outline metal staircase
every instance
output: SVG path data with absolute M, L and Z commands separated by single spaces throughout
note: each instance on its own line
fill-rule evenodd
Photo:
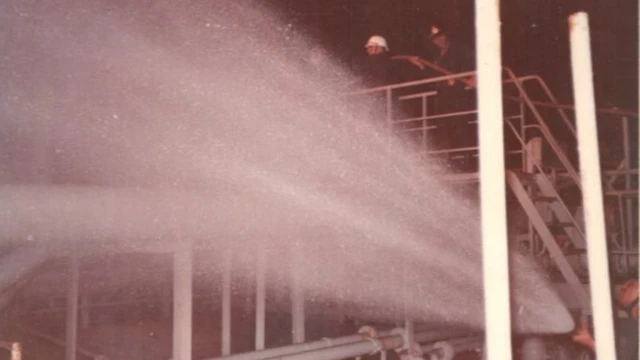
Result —
M 589 295 L 575 271 L 568 260 L 566 254 L 557 242 L 555 237 L 544 218 L 536 206 L 535 201 L 529 194 L 523 183 L 516 173 L 512 171 L 507 171 L 507 184 L 514 194 L 522 207 L 525 211 L 537 234 L 542 241 L 546 249 L 564 278 L 574 292 L 580 304 L 583 314 L 590 312 L 590 306 Z M 560 197 L 555 197 L 550 201 L 561 203 Z

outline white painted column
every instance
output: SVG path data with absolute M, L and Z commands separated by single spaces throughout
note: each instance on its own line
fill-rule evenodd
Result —
M 69 274 L 69 280 L 67 298 L 66 321 L 66 333 L 65 360 L 76 360 L 77 348 L 78 307 L 79 287 L 79 260 L 78 256 L 74 254 L 70 259 Z
M 266 256 L 264 247 L 259 250 L 258 255 L 256 277 L 256 320 L 255 346 L 256 350 L 262 350 L 265 348 L 266 306 Z
M 605 225 L 599 153 L 592 73 L 590 38 L 587 13 L 581 12 L 569 16 L 570 43 L 576 118 L 585 220 L 585 230 L 587 241 L 587 250 L 591 295 L 595 329 L 596 353 L 598 359 L 616 359 L 613 325 L 612 300 L 610 294 L 609 266 Z
M 193 254 L 190 248 L 187 250 L 179 250 L 174 253 L 173 266 L 174 273 L 173 294 L 173 355 L 172 360 L 192 360 L 192 307 L 193 295 L 192 291 L 193 273 Z
M 475 8 L 482 11 L 476 11 L 476 32 L 478 96 L 478 115 L 482 233 L 482 250 L 485 316 L 486 348 L 488 358 L 492 360 L 511 360 L 511 323 L 509 285 L 509 263 L 506 221 L 506 196 L 504 150 L 501 51 L 499 10 L 500 0 L 475 0 Z
M 300 274 L 300 268 L 299 264 L 300 258 L 300 252 L 296 249 L 293 253 L 292 264 L 291 279 L 292 283 L 291 290 L 292 316 L 292 337 L 293 343 L 303 343 L 305 340 L 305 305 L 303 288 L 301 283 Z
M 229 355 L 231 352 L 231 284 L 232 258 L 233 254 L 230 248 L 225 251 L 223 260 L 222 299 L 222 310 L 221 323 L 222 329 L 221 333 L 222 351 L 222 356 Z

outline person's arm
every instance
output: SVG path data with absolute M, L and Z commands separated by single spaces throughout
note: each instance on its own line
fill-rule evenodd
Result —
M 595 342 L 593 338 L 588 329 L 586 324 L 582 324 L 572 335 L 573 341 L 591 350 L 591 351 L 595 352 Z

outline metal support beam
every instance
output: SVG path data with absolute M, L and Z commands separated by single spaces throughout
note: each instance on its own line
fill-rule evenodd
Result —
M 231 284 L 232 258 L 233 254 L 231 248 L 228 248 L 225 252 L 223 260 L 222 273 L 222 308 L 221 325 L 222 329 L 221 334 L 222 349 L 221 350 L 222 356 L 229 355 L 231 352 Z
M 67 298 L 66 330 L 65 360 L 76 360 L 78 315 L 79 279 L 79 260 L 78 256 L 74 254 L 70 259 L 69 270 L 69 284 Z
M 596 353 L 598 359 L 616 359 L 613 326 L 612 301 L 610 295 L 609 266 L 603 204 L 599 154 L 592 73 L 590 40 L 588 15 L 583 12 L 572 14 L 569 19 L 571 59 L 578 139 L 585 217 L 587 244 L 587 253 L 595 329 Z
M 482 253 L 486 341 L 488 357 L 493 360 L 511 360 L 511 323 L 509 281 L 509 261 L 506 222 L 506 199 L 504 149 L 501 50 L 500 33 L 499 0 L 475 0 L 475 8 L 483 11 L 476 11 L 475 26 L 476 25 L 478 118 L 480 169 L 481 220 L 482 224 Z
M 173 355 L 172 360 L 192 360 L 192 307 L 193 295 L 192 291 L 193 271 L 193 254 L 191 249 L 178 251 L 174 254 L 173 263 L 174 274 L 173 291 Z

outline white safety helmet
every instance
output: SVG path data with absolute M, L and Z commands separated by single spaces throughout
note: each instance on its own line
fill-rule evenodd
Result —
M 389 51 L 389 49 L 387 45 L 387 42 L 385 38 L 379 35 L 374 35 L 369 38 L 369 39 L 365 45 L 365 49 L 366 48 L 373 46 L 377 46 L 382 47 L 387 51 Z

